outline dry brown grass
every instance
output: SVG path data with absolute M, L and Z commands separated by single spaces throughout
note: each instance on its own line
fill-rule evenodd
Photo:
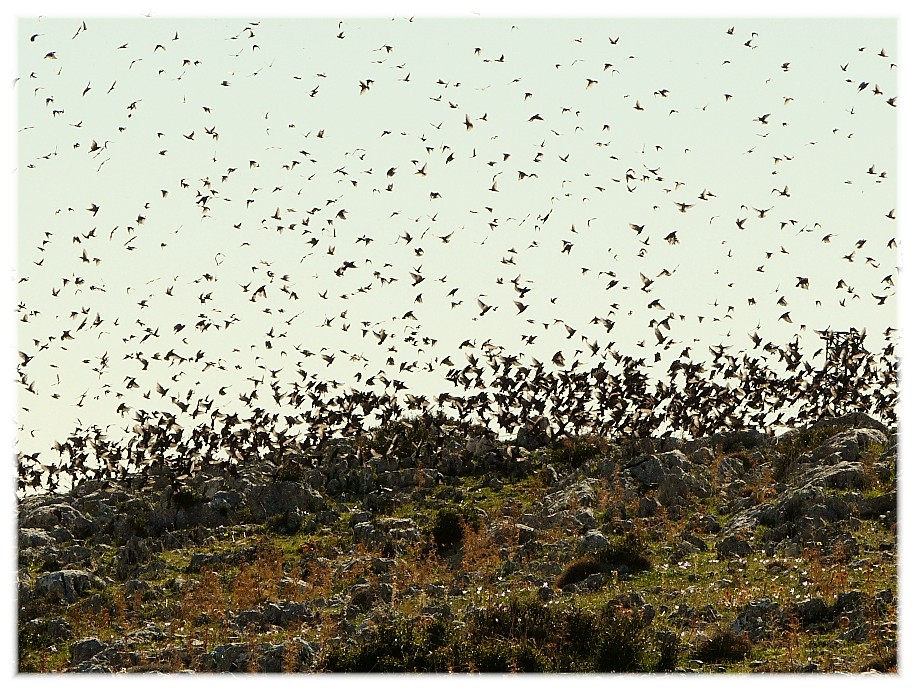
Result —
M 261 544 L 258 549 L 256 558 L 252 563 L 242 565 L 238 573 L 232 582 L 229 600 L 232 606 L 242 610 L 252 608 L 257 605 L 277 598 L 280 582 L 284 576 L 282 552 L 277 549 L 267 547 Z
M 394 596 L 392 603 L 396 607 L 399 603 L 399 594 L 405 590 L 410 584 L 423 590 L 427 585 L 439 583 L 447 571 L 446 565 L 435 549 L 429 548 L 424 544 L 419 542 L 408 545 L 401 555 L 396 558 L 396 563 L 393 574 Z
M 464 570 L 473 571 L 492 572 L 500 563 L 499 546 L 497 542 L 489 533 L 485 526 L 480 526 L 479 530 L 467 529 L 464 536 L 462 550 L 462 561 Z M 514 541 L 516 545 L 517 535 L 515 529 Z
M 832 603 L 838 594 L 847 590 L 849 577 L 846 566 L 846 557 L 842 546 L 839 542 L 827 558 L 819 547 L 804 549 L 803 559 L 807 562 L 807 574 L 810 584 L 810 593 L 820 597 L 828 603 Z

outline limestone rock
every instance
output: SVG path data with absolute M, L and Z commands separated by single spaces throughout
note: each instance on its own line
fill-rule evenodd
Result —
M 88 660 L 106 648 L 96 637 L 82 639 L 75 642 L 70 645 L 70 662 L 72 666 Z
M 35 588 L 37 592 L 68 601 L 72 603 L 85 596 L 89 589 L 100 586 L 100 579 L 88 572 L 80 570 L 61 570 L 44 574 L 36 580 Z

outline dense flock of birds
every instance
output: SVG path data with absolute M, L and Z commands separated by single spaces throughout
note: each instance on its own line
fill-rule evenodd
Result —
M 421 416 L 506 436 L 542 418 L 555 438 L 586 433 L 631 438 L 662 434 L 704 435 L 725 429 L 790 427 L 849 410 L 866 411 L 894 425 L 897 390 L 894 315 L 894 207 L 853 239 L 799 214 L 804 180 L 790 177 L 790 166 L 810 148 L 786 152 L 791 95 L 744 122 L 758 142 L 745 154 L 767 175 L 737 204 L 727 207 L 710 187 L 663 170 L 678 116 L 701 117 L 707 106 L 690 107 L 671 86 L 577 103 L 607 87 L 636 61 L 622 34 L 606 37 L 602 63 L 555 64 L 569 102 L 554 110 L 530 82 L 510 77 L 511 52 L 480 45 L 461 57 L 474 63 L 468 86 L 449 62 L 433 80 L 435 65 L 402 58 L 396 41 L 345 52 L 358 23 L 337 22 L 326 38 L 366 74 L 343 85 L 333 58 L 317 73 L 292 73 L 280 94 L 255 87 L 275 67 L 259 21 L 221 38 L 239 67 L 206 73 L 208 59 L 165 22 L 150 45 L 110 41 L 110 64 L 94 64 L 100 75 L 66 73 L 71 55 L 92 38 L 93 21 L 76 22 L 65 41 L 49 43 L 64 21 L 23 37 L 23 64 L 35 67 L 16 86 L 37 114 L 19 130 L 26 147 L 54 143 L 53 150 L 23 162 L 21 186 L 43 189 L 45 225 L 22 227 L 20 277 L 20 425 L 19 492 L 64 490 L 83 478 L 113 479 L 165 465 L 182 477 L 208 466 L 290 454 L 316 457 L 334 439 L 360 436 L 379 424 Z M 851 111 L 880 106 L 892 117 L 897 99 L 878 85 L 891 82 L 895 66 L 885 48 L 860 47 L 831 77 L 845 83 Z M 838 351 L 808 353 L 816 331 L 796 315 L 859 309 L 885 311 L 882 343 L 867 350 L 865 338 L 850 338 Z M 614 144 L 613 107 L 668 120 L 663 146 Z M 363 138 L 333 149 L 341 111 L 321 108 L 321 97 L 344 88 L 363 104 Z M 675 253 L 714 223 L 733 226 L 708 266 L 694 267 L 694 253 L 680 263 Z M 784 270 L 786 255 L 812 253 L 845 271 L 834 286 Z M 63 410 L 79 419 L 77 429 L 48 448 L 25 448 L 48 418 Z M 722 32 L 733 45 L 723 66 L 749 58 L 765 38 L 731 27 Z M 230 111 L 268 94 L 260 122 L 237 124 Z M 766 294 L 732 296 L 757 254 L 752 280 L 770 280 Z M 687 290 L 709 289 L 715 300 L 701 316 L 680 300 Z M 875 164 L 850 176 L 845 183 L 880 185 L 889 173 Z M 218 94 L 205 103 L 197 79 L 218 90 L 247 89 L 239 102 Z M 54 180 L 75 170 L 100 182 L 55 187 Z M 490 68 L 500 96 L 489 101 L 477 76 Z M 397 121 L 414 104 L 426 119 L 418 130 Z M 717 341 L 692 337 L 701 325 L 728 332 Z M 403 90 L 373 111 L 372 95 L 393 88 Z M 156 89 L 165 82 L 182 99 L 168 104 Z M 776 327 L 790 330 L 782 343 L 761 335 Z M 738 101 L 736 85 L 714 107 Z M 642 214 L 619 218 L 623 202 Z M 187 175 L 164 161 L 187 160 Z M 306 112 L 298 121 L 282 119 L 298 107 Z M 397 20 L 398 33 L 423 23 Z M 521 149 L 505 150 L 518 131 Z M 854 134 L 834 128 L 836 141 Z M 757 325 L 744 329 L 741 312 Z

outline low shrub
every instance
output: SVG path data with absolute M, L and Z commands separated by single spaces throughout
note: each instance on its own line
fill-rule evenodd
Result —
M 552 445 L 548 450 L 549 460 L 556 465 L 567 466 L 575 469 L 579 468 L 589 460 L 607 454 L 609 449 L 608 442 L 604 438 L 593 435 L 579 437 L 565 438 Z
M 431 533 L 435 547 L 440 554 L 462 543 L 465 533 L 465 529 L 462 518 L 456 511 L 449 509 L 442 509 L 437 514 L 433 523 Z
M 599 620 L 600 637 L 594 657 L 595 672 L 634 672 L 645 670 L 645 662 L 648 645 L 647 626 L 640 616 L 621 611 L 614 606 L 608 604 L 601 612 Z
M 608 605 L 599 610 L 586 609 L 575 603 L 548 607 L 528 594 L 513 597 L 475 612 L 467 620 L 467 627 L 461 637 L 461 658 L 485 659 L 485 670 L 476 663 L 477 670 L 505 671 L 512 670 L 571 672 L 633 672 L 650 670 L 647 659 L 650 646 L 647 632 L 649 623 L 636 614 Z M 508 642 L 507 650 L 499 641 Z
M 591 575 L 602 572 L 617 571 L 623 568 L 630 572 L 644 571 L 651 568 L 651 562 L 648 556 L 648 549 L 644 539 L 635 533 L 630 532 L 615 539 L 607 546 L 597 552 L 580 557 L 569 563 L 555 581 L 556 587 L 561 588 L 583 581 Z
M 708 640 L 700 644 L 694 655 L 695 658 L 707 663 L 713 663 L 743 660 L 751 650 L 751 643 L 747 635 L 737 633 L 730 629 L 725 629 L 717 632 Z
M 540 651 L 526 641 L 510 640 L 512 641 L 493 639 L 476 645 L 464 652 L 465 656 L 457 654 L 465 671 L 474 672 L 508 673 L 513 672 L 544 672 L 549 670 L 549 662 Z
M 444 622 L 427 619 L 400 619 L 382 621 L 375 630 L 356 642 L 345 646 L 330 646 L 318 661 L 318 670 L 341 672 L 388 672 L 393 673 L 450 671 L 450 655 L 445 652 L 450 642 L 450 632 Z
M 649 556 L 649 547 L 644 537 L 635 532 L 628 532 L 620 537 L 615 538 L 609 545 L 596 554 L 598 559 L 609 569 L 623 565 L 633 572 L 649 570 L 652 566 Z
M 784 480 L 795 465 L 797 460 L 805 453 L 823 444 L 826 440 L 840 431 L 842 427 L 830 425 L 826 425 L 788 433 L 778 439 L 775 447 L 775 455 L 772 462 L 774 479 L 779 482 Z
M 655 637 L 659 653 L 659 657 L 655 670 L 661 672 L 674 671 L 677 663 L 680 646 L 679 641 L 679 637 L 675 632 L 668 630 L 656 632 Z
M 576 559 L 568 564 L 560 575 L 555 579 L 555 586 L 560 589 L 585 580 L 590 576 L 604 571 L 605 567 L 597 558 L 591 555 L 587 555 Z

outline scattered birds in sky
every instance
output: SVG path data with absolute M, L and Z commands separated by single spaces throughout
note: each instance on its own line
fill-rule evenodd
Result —
M 20 22 L 19 239 L 18 331 L 20 404 L 20 439 L 20 491 L 62 489 L 38 458 L 55 455 L 63 476 L 118 476 L 157 461 L 187 472 L 206 463 L 244 462 L 246 455 L 313 447 L 399 417 L 440 412 L 508 434 L 542 414 L 559 434 L 699 434 L 724 428 L 773 427 L 835 409 L 822 382 L 873 391 L 870 412 L 894 420 L 896 227 L 895 169 L 896 81 L 889 23 L 822 33 L 816 51 L 827 51 L 827 69 L 819 73 L 785 38 L 811 33 L 799 20 L 701 20 L 681 26 L 689 41 L 669 46 L 653 20 L 484 20 L 485 34 L 458 20 L 120 20 L 41 19 Z M 868 327 L 867 349 L 845 352 L 857 365 L 842 379 L 807 353 L 821 345 L 818 332 Z

